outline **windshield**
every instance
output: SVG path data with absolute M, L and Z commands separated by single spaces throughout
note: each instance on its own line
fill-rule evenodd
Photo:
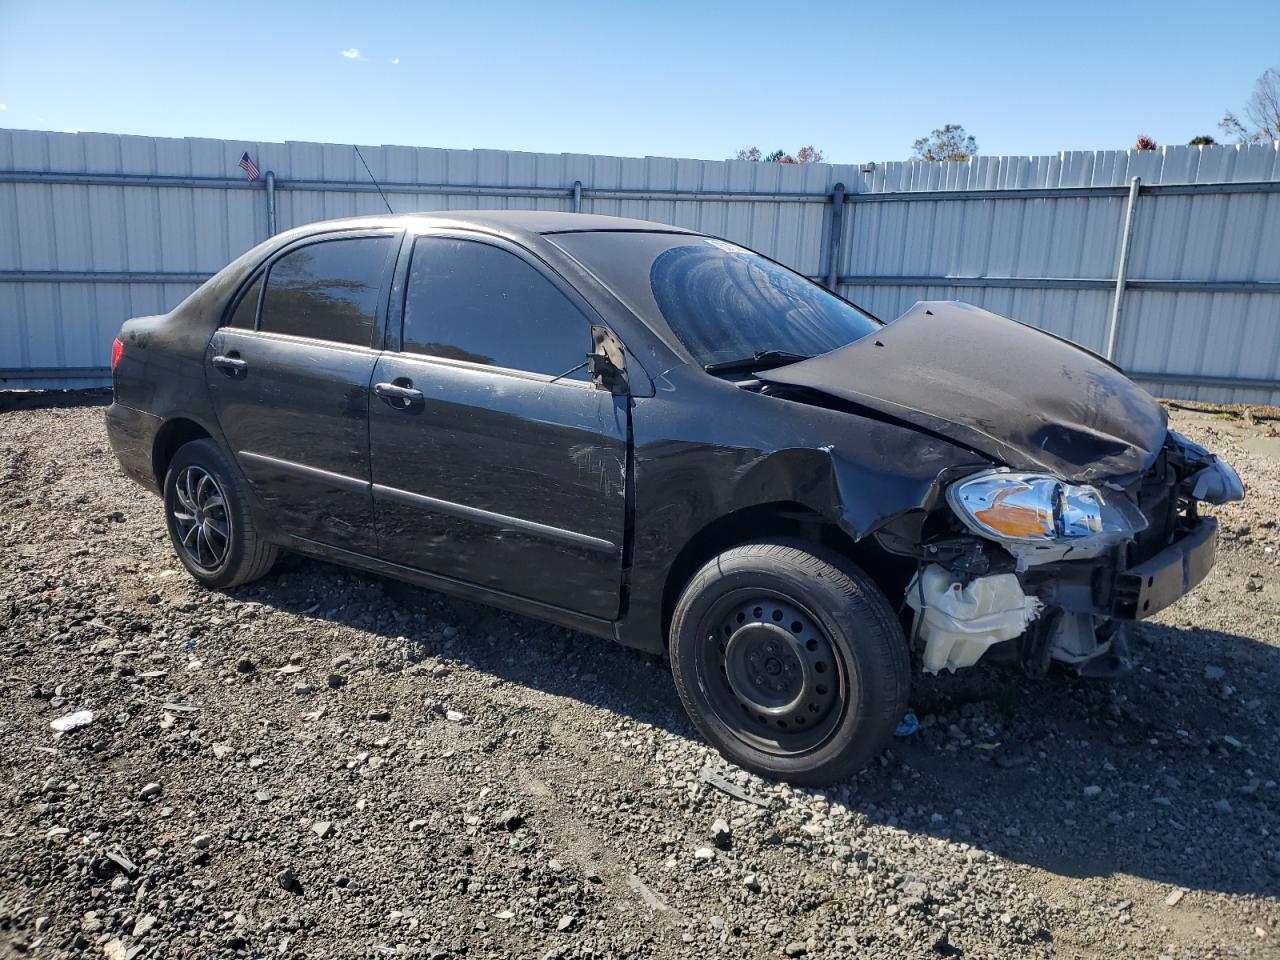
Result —
M 878 322 L 853 305 L 786 268 L 744 248 L 720 240 L 690 235 L 620 231 L 555 234 L 547 238 L 575 258 L 646 320 L 661 319 L 694 361 L 704 366 L 751 358 L 758 353 L 783 354 L 795 359 L 820 355 L 853 342 L 879 328 Z

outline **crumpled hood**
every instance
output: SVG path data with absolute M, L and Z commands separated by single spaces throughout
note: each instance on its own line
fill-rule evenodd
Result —
M 1052 335 L 959 301 L 923 301 L 874 334 L 821 356 L 756 374 L 760 380 L 809 388 L 944 437 L 1016 469 L 1045 471 L 1074 482 L 1138 474 L 1151 464 L 1165 439 L 1167 415 L 1148 393 L 1105 360 Z

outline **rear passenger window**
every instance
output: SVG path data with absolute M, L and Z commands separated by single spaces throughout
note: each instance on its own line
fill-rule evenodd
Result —
M 271 266 L 262 307 L 260 330 L 361 346 L 371 346 L 378 313 L 377 308 L 393 237 L 365 237 L 322 241 L 293 250 L 279 259 Z
M 590 322 L 552 282 L 520 257 L 494 246 L 476 241 L 427 237 L 415 242 L 407 291 L 402 347 L 403 351 L 556 376 L 582 364 L 591 347 Z M 589 380 L 585 369 L 569 374 L 570 379 Z
M 227 325 L 233 327 L 251 330 L 255 328 L 258 304 L 262 282 L 261 274 L 244 292 L 237 304 Z

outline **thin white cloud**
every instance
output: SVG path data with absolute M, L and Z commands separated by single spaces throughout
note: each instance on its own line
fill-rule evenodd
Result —
M 360 51 L 356 48 L 352 47 L 340 51 L 341 55 L 345 58 L 353 60 L 360 58 Z
M 0 103 L 0 111 L 4 111 L 8 109 L 8 105 L 5 103 Z M 398 58 L 397 61 L 394 61 L 398 63 Z
M 390 61 L 392 65 L 399 65 L 400 61 L 400 58 L 396 57 L 397 58 L 394 58 Z

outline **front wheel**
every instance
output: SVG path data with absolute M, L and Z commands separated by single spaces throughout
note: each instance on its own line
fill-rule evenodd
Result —
M 164 507 L 168 530 L 176 553 L 193 577 L 206 586 L 223 589 L 258 579 L 270 570 L 278 557 L 278 548 L 261 537 L 254 523 L 245 494 L 224 455 L 212 440 L 202 439 L 185 444 L 177 450 L 169 465 L 164 484 Z
M 885 596 L 857 567 L 839 555 L 803 542 L 776 541 L 741 545 L 716 556 L 696 573 L 676 603 L 670 632 L 670 659 L 677 690 L 689 715 L 702 734 L 728 759 L 762 776 L 807 785 L 829 784 L 852 776 L 883 749 L 907 706 L 910 670 L 906 640 Z

